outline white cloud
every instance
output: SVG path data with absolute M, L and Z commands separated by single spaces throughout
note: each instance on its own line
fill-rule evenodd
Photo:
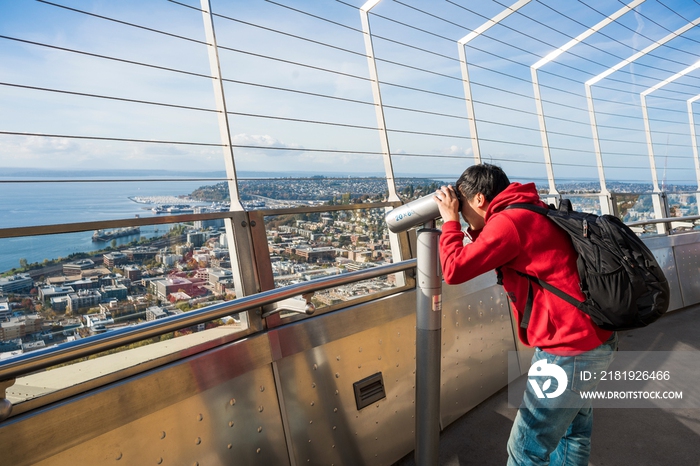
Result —
M 249 146 L 238 149 L 245 154 L 258 153 L 263 153 L 272 156 L 287 156 L 300 153 L 299 149 L 303 149 L 303 146 L 293 143 L 285 143 L 269 135 L 251 135 L 243 133 L 232 136 L 232 144 L 235 146 Z M 266 149 L 275 149 L 273 150 L 264 150 Z
M 445 155 L 466 156 L 472 156 L 473 152 L 472 148 L 466 148 L 456 145 L 452 145 L 443 149 L 439 152 Z

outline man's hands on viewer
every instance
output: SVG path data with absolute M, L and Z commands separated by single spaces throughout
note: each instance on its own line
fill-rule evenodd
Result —
M 459 202 L 456 194 L 454 191 L 452 186 L 442 186 L 435 194 L 434 199 L 438 206 L 442 217 L 445 222 L 450 221 L 460 221 Z

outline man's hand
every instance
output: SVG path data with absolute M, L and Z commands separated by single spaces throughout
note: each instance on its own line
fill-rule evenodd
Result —
M 459 214 L 459 202 L 452 186 L 443 186 L 438 190 L 436 192 L 434 198 L 439 208 L 442 217 L 445 222 L 450 221 L 460 221 Z

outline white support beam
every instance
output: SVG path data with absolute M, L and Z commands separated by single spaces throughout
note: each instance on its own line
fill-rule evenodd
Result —
M 247 296 L 259 292 L 254 266 L 255 262 L 247 212 L 240 201 L 240 196 L 238 187 L 234 153 L 232 143 L 222 76 L 210 0 L 200 0 L 202 15 L 203 19 L 215 100 L 223 150 L 230 197 L 230 209 L 233 213 L 230 218 L 225 219 L 226 236 L 232 265 L 234 284 L 237 296 Z M 263 325 L 259 319 L 251 319 L 252 325 L 259 326 Z
M 690 99 L 687 100 L 687 105 L 690 129 L 692 147 L 693 151 L 695 168 L 696 173 L 696 177 L 698 188 L 698 192 L 700 192 L 700 157 L 698 151 L 697 139 L 695 127 L 693 108 L 693 103 L 699 99 L 700 99 L 700 94 Z
M 588 29 L 557 49 L 551 52 L 531 66 L 531 72 L 541 137 L 549 184 L 550 195 L 558 195 L 555 183 L 551 157 L 551 152 L 549 147 L 544 114 L 539 85 L 537 70 L 558 57 L 562 54 L 630 11 L 646 0 L 634 0 L 621 8 L 592 27 Z
M 648 114 L 647 102 L 646 98 L 650 94 L 700 67 L 700 60 L 692 65 L 640 93 L 641 102 L 645 132 L 654 192 L 652 197 L 656 219 L 667 217 L 667 213 L 662 198 L 663 194 L 658 183 L 658 176 L 655 162 L 655 158 Z M 663 224 L 657 224 L 657 231 L 661 234 L 665 233 L 665 228 Z
M 645 133 L 649 158 L 654 192 L 661 192 L 658 182 L 658 176 L 656 168 L 652 137 L 651 134 L 648 113 L 646 97 L 650 94 L 660 89 L 683 76 L 699 68 L 700 66 L 700 60 L 692 65 L 675 74 L 640 93 L 642 110 L 645 129 Z
M 467 63 L 465 46 L 472 40 L 482 34 L 519 9 L 532 0 L 520 0 L 518 1 L 475 29 L 467 35 L 458 41 L 458 49 L 466 103 L 470 130 L 470 136 L 475 164 L 481 163 L 481 158 L 475 114 Z
M 391 202 L 399 202 L 400 199 L 397 193 L 390 149 L 379 83 L 377 67 L 374 51 L 369 18 L 369 11 L 382 1 L 380 0 L 368 0 L 360 9 L 361 20 L 365 42 L 366 53 L 368 60 L 369 72 L 371 83 L 378 127 L 379 129 L 380 139 L 389 194 L 388 200 Z
M 659 40 L 653 43 L 610 68 L 588 80 L 585 84 L 585 88 L 592 133 L 601 189 L 601 194 L 610 199 L 610 194 L 607 188 L 606 183 L 602 153 L 596 120 L 594 103 L 592 95 L 592 86 L 609 76 L 615 72 L 632 63 L 673 39 L 681 35 L 690 29 L 700 24 L 700 17 L 670 33 Z M 603 207 L 601 201 L 601 208 Z
M 369 12 L 382 1 L 380 0 L 369 0 L 359 9 L 360 13 L 365 45 L 376 116 L 378 126 L 388 192 L 388 202 L 402 202 L 397 192 L 388 136 L 386 126 L 377 68 L 369 19 Z M 400 238 L 399 234 L 389 232 L 390 247 L 392 252 L 392 261 L 397 262 L 408 258 L 408 249 L 402 246 L 407 240 Z M 402 286 L 405 282 L 405 274 L 396 274 L 397 285 Z M 387 206 L 387 211 L 391 209 Z

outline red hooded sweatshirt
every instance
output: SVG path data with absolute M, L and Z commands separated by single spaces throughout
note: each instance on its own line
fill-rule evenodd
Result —
M 444 279 L 449 284 L 462 283 L 497 267 L 501 267 L 504 287 L 512 304 L 518 327 L 520 340 L 527 346 L 536 346 L 553 354 L 566 355 L 576 354 L 590 350 L 607 341 L 613 332 L 600 329 L 591 320 L 589 316 L 550 292 L 533 283 L 533 308 L 527 330 L 520 327 L 528 295 L 528 279 L 517 275 L 517 270 L 537 277 L 583 301 L 584 297 L 580 290 L 575 251 L 568 235 L 550 220 L 540 214 L 522 209 L 502 210 L 508 205 L 518 203 L 529 203 L 547 207 L 540 199 L 534 184 L 512 183 L 492 200 L 485 215 L 485 226 L 479 231 L 468 230 L 473 242 L 464 245 L 464 235 L 459 222 L 451 221 L 444 223 L 440 240 L 440 255 Z

